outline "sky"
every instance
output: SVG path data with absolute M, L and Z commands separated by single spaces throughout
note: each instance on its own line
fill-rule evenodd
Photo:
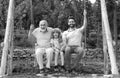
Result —
M 96 0 L 89 0 L 92 2 L 90 3 L 95 3 Z
M 96 0 L 88 0 L 91 1 L 92 4 L 94 4 Z M 81 0 L 81 1 L 82 1 L 83 0 Z

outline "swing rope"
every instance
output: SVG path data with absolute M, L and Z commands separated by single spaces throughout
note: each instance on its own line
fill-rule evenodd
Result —
M 31 20 L 31 24 L 35 25 L 34 24 L 33 10 L 33 7 L 32 0 L 30 0 L 30 8 L 31 14 L 30 12 Z
M 84 38 L 84 50 L 86 47 L 86 29 L 85 27 Z M 83 0 L 83 4 L 84 8 L 83 11 L 86 10 L 86 0 Z

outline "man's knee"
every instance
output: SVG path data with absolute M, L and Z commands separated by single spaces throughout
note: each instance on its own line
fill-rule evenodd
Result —
M 77 47 L 75 51 L 80 54 L 83 55 L 84 53 L 84 49 L 82 47 L 78 47 L 78 49 Z
M 52 48 L 48 48 L 47 50 L 46 48 L 46 54 L 47 54 L 50 55 L 48 54 L 53 54 L 54 50 Z
M 65 50 L 65 52 L 70 52 L 71 51 L 71 47 L 66 47 Z
M 35 50 L 35 55 L 42 55 L 44 52 L 45 51 L 41 48 L 39 48 Z
M 56 55 L 60 54 L 59 53 L 57 50 L 55 53 L 54 51 L 55 55 Z
M 62 52 L 60 52 L 60 55 L 64 55 L 64 53 Z

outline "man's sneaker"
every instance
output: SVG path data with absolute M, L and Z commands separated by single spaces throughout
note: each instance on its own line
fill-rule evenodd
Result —
M 43 74 L 45 71 L 44 67 L 43 69 L 40 69 L 40 73 Z
M 72 69 L 71 72 L 71 74 L 76 75 L 78 75 L 78 72 L 74 69 Z
M 66 70 L 65 73 L 67 74 L 69 74 L 73 71 L 70 70 Z
M 52 77 L 53 71 L 52 72 L 51 68 L 45 68 L 45 75 L 47 75 L 47 77 Z
M 52 73 L 50 68 L 45 68 L 45 73 L 47 74 L 51 74 Z
M 38 72 L 37 76 L 44 76 L 45 70 L 44 69 L 40 69 L 39 74 Z

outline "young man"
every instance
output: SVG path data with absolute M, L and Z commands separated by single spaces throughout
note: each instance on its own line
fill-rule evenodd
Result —
M 39 27 L 35 29 L 33 29 L 34 27 L 35 26 L 31 25 L 28 37 L 35 40 L 33 41 L 36 42 L 35 53 L 36 58 L 39 66 L 40 72 L 41 74 L 47 72 L 45 73 L 50 73 L 50 65 L 52 58 L 53 54 L 53 50 L 50 46 L 50 40 L 51 34 L 53 30 L 52 28 L 48 27 L 48 22 L 45 20 L 43 20 L 39 22 Z M 43 63 L 43 56 L 46 52 L 46 55 L 47 61 L 46 68 L 44 68 Z
M 76 28 L 76 26 L 75 19 L 73 17 L 69 17 L 68 19 L 68 23 L 69 27 L 68 30 L 63 32 L 63 39 L 65 46 L 66 44 L 65 53 L 65 67 L 67 72 L 72 72 L 70 71 L 74 70 L 74 72 L 79 65 L 78 64 L 82 58 L 84 54 L 84 49 L 83 51 L 82 43 L 83 31 L 85 30 L 87 21 L 86 16 L 86 10 L 84 10 L 84 23 L 82 27 L 80 28 Z M 77 55 L 75 59 L 75 61 L 73 67 L 71 67 L 71 54 L 73 51 L 77 53 Z

